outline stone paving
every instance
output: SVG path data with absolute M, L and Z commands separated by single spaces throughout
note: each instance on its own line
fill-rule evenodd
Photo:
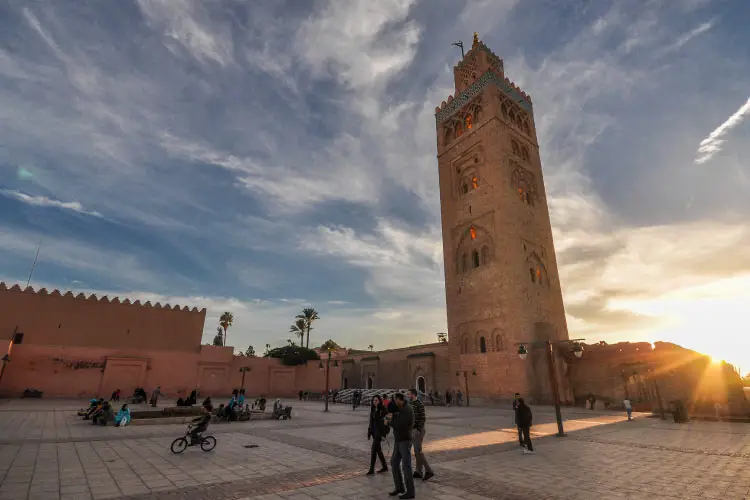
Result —
M 76 409 L 85 403 L 65 401 L 0 400 L 0 500 L 85 500 L 107 498 L 209 500 L 258 500 L 365 499 L 386 498 L 393 485 L 390 474 L 365 478 L 370 446 L 366 438 L 367 410 L 335 405 L 326 415 L 320 403 L 289 402 L 295 410 L 291 421 L 254 421 L 212 425 L 209 432 L 217 437 L 218 447 L 208 454 L 194 447 L 177 456 L 168 451 L 172 440 L 184 433 L 184 425 L 145 425 L 120 428 L 94 426 L 74 415 Z M 497 408 L 429 408 L 425 449 L 437 475 L 430 482 L 417 484 L 417 498 L 469 500 L 506 499 L 640 499 L 644 498 L 683 499 L 714 498 L 750 500 L 750 424 L 703 422 L 680 424 L 640 416 L 630 423 L 619 414 L 564 408 L 567 437 L 557 438 L 552 408 L 534 407 L 534 436 L 536 455 L 521 455 L 509 410 Z

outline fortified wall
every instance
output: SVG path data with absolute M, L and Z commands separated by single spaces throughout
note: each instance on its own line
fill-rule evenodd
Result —
M 293 396 L 299 390 L 322 390 L 325 386 L 324 374 L 316 362 L 294 367 L 283 366 L 278 359 L 234 356 L 232 347 L 202 346 L 201 342 L 206 310 L 184 306 L 134 301 L 68 292 L 22 289 L 17 285 L 10 288 L 0 282 L 0 355 L 8 355 L 0 370 L 0 396 L 17 397 L 27 388 L 42 390 L 45 397 L 77 397 L 107 396 L 117 388 L 129 396 L 137 386 L 149 391 L 158 386 L 167 397 L 186 396 L 195 388 L 203 395 L 223 396 L 240 387 L 242 380 L 241 368 L 250 368 L 245 372 L 244 385 L 249 395 Z M 331 380 L 339 380 L 337 369 L 332 368 Z
M 669 402 L 680 400 L 684 402 L 692 413 L 714 414 L 714 404 L 718 402 L 723 405 L 725 413 L 736 415 L 748 415 L 748 409 L 739 375 L 732 366 L 724 362 L 716 363 L 710 357 L 671 343 L 657 342 L 653 345 L 645 342 L 637 343 L 624 342 L 610 345 L 605 343 L 585 346 L 584 355 L 579 359 L 571 356 L 566 360 L 568 368 L 567 373 L 575 403 L 582 406 L 591 395 L 599 402 L 597 406 L 621 407 L 624 399 L 629 398 L 637 411 L 659 410 L 659 399 L 664 410 L 668 410 Z

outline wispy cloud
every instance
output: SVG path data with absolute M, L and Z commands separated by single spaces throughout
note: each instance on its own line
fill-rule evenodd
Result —
M 734 113 L 718 127 L 709 134 L 706 138 L 701 141 L 695 157 L 695 163 L 702 164 L 707 162 L 722 150 L 725 141 L 724 137 L 733 129 L 742 123 L 750 112 L 750 97 L 735 113 Z
M 49 198 L 45 196 L 33 196 L 19 191 L 3 189 L 0 193 L 7 197 L 13 198 L 26 204 L 39 207 L 48 207 L 61 209 L 70 211 L 85 215 L 101 218 L 104 217 L 99 212 L 95 211 L 86 210 L 80 202 L 75 201 L 69 202 L 65 202 L 58 200 Z

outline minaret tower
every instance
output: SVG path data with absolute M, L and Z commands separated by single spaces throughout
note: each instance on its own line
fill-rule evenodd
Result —
M 471 49 L 454 68 L 455 96 L 450 96 L 435 109 L 448 325 L 452 371 L 456 372 L 455 388 L 463 388 L 468 381 L 472 397 L 504 399 L 519 391 L 536 402 L 551 400 L 545 355 L 533 352 L 525 362 L 517 357 L 517 342 L 568 339 L 568 334 L 545 190 L 531 98 L 504 75 L 504 62 L 484 44 L 475 32 Z M 563 372 L 565 363 L 560 358 L 556 366 Z M 560 377 L 564 400 L 566 385 Z

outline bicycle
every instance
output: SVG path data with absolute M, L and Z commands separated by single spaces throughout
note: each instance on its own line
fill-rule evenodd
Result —
M 216 438 L 210 435 L 206 436 L 199 434 L 197 443 L 190 443 L 190 438 L 189 436 L 193 426 L 189 425 L 184 436 L 176 439 L 172 443 L 170 448 L 173 454 L 181 454 L 188 446 L 194 446 L 199 444 L 202 450 L 206 452 L 213 450 L 217 443 Z

